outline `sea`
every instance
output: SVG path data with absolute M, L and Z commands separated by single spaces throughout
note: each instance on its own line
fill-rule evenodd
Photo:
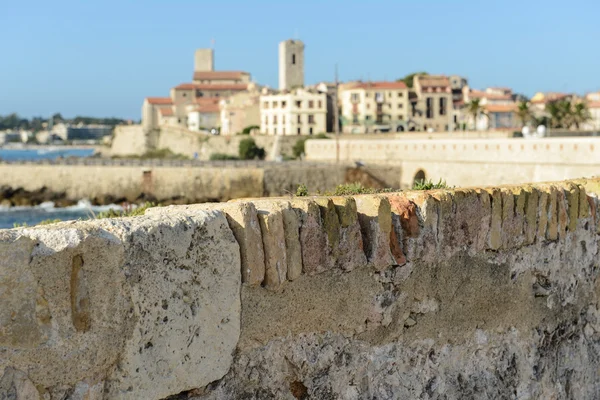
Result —
M 43 221 L 52 220 L 59 220 L 63 221 L 76 220 L 84 220 L 94 218 L 98 213 L 112 209 L 120 210 L 122 207 L 118 205 L 92 206 L 87 199 L 81 199 L 77 205 L 61 208 L 57 207 L 51 202 L 46 202 L 34 207 L 4 207 L 0 206 L 0 229 L 12 228 L 15 226 L 33 226 Z M 91 157 L 94 153 L 94 148 L 68 148 L 56 146 L 51 146 L 47 147 L 23 148 L 0 148 L 0 159 L 7 161 L 29 161 L 47 159 L 53 159 L 73 157 Z

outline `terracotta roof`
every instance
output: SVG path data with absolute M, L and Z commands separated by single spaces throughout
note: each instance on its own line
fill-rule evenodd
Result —
M 403 82 L 379 81 L 372 82 L 361 82 L 351 86 L 350 89 L 368 89 L 366 90 L 373 89 L 386 89 L 391 90 L 406 89 L 407 87 L 405 83 Z
M 149 104 L 158 105 L 170 105 L 173 103 L 171 98 L 169 97 L 149 97 L 145 99 L 147 100 Z
M 175 87 L 176 90 L 193 90 L 197 89 L 204 90 L 246 90 L 248 86 L 248 83 L 234 84 L 212 84 L 204 83 L 206 84 L 188 83 L 184 83 Z
M 544 95 L 543 99 L 539 99 L 539 100 L 535 99 L 530 102 L 537 104 L 551 102 L 559 100 L 565 98 L 569 96 L 568 94 L 563 93 L 547 92 L 549 93 L 544 93 Z
M 588 102 L 588 108 L 600 108 L 600 101 L 591 101 L 593 102 Z
M 479 90 L 471 90 L 468 95 L 472 98 L 485 98 L 491 100 L 509 100 L 513 97 L 509 94 L 497 94 L 487 93 L 483 91 Z
M 245 75 L 249 75 L 249 73 L 241 71 L 198 71 L 193 73 L 193 80 L 229 80 L 242 79 Z
M 484 106 L 485 110 L 489 112 L 499 112 L 497 113 L 506 112 L 514 112 L 518 109 L 516 104 L 488 104 Z
M 161 115 L 166 117 L 167 116 L 173 116 L 174 114 L 172 108 L 160 108 L 159 111 Z
M 419 84 L 422 88 L 431 87 L 450 87 L 450 82 L 447 76 L 442 76 L 420 75 L 422 76 L 417 76 L 413 79 L 418 80 Z
M 207 98 L 201 97 L 194 100 L 194 104 L 188 109 L 205 113 L 215 113 L 220 111 L 219 103 L 221 99 L 216 97 L 212 98 Z

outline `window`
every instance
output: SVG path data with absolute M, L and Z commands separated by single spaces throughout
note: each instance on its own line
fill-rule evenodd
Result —
M 353 118 L 352 123 L 354 124 L 358 124 L 359 122 L 358 118 L 358 114 L 353 114 Z
M 273 101 L 273 108 L 277 108 L 278 106 L 278 102 L 277 101 Z
M 197 92 L 196 90 L 196 97 L 203 97 L 204 93 L 202 91 L 198 90 Z
M 285 124 L 285 115 L 283 115 L 282 118 L 282 124 Z
M 308 117 L 308 122 L 309 124 L 313 124 L 315 123 L 314 116 L 315 115 L 309 114 Z
M 284 108 L 286 108 L 287 103 L 286 101 L 282 101 L 281 103 L 281 107 Z
M 378 103 L 380 103 L 384 101 L 384 93 L 378 92 L 376 92 L 375 95 L 375 101 Z
M 263 103 L 263 108 L 265 108 L 265 109 L 269 108 L 269 102 L 265 101 Z
M 308 103 L 308 108 L 313 108 L 314 106 L 314 101 L 312 100 L 311 99 Z
M 277 116 L 275 116 L 277 115 L 273 116 L 273 123 L 276 124 L 277 124 Z
M 397 120 L 402 121 L 403 120 L 403 116 L 402 115 L 398 115 L 397 118 Z
M 372 118 L 372 116 L 370 115 L 366 115 L 365 117 L 365 121 L 370 121 Z
M 433 98 L 431 97 L 427 97 L 426 100 L 426 118 L 428 119 L 432 119 L 433 117 L 434 112 L 433 111 Z
M 282 135 L 285 135 L 285 127 L 283 127 L 282 130 Z
M 292 65 L 295 65 L 296 63 L 296 58 L 295 54 L 292 54 Z
M 297 123 L 299 123 L 300 125 L 301 121 L 301 115 L 298 115 L 297 118 Z
M 370 103 L 367 103 L 366 106 L 367 109 L 370 109 Z
M 398 92 L 397 94 L 399 98 L 403 97 L 403 92 Z
M 182 93 L 183 98 L 184 97 L 187 97 L 187 93 L 183 92 L 185 93 Z
M 318 108 L 321 109 L 322 107 L 322 102 L 320 99 L 318 102 Z
M 313 133 L 313 128 L 311 128 L 313 127 L 309 128 L 309 134 L 312 135 Z
M 303 102 L 299 101 L 296 101 L 296 106 L 297 108 L 301 108 L 301 103 Z
M 360 94 L 358 93 L 351 93 L 351 101 L 352 103 L 356 103 L 359 102 L 360 98 Z
M 392 96 L 392 92 L 388 92 L 388 98 L 391 98 Z
M 300 135 L 301 133 L 301 128 L 297 128 L 297 134 Z
M 273 130 L 275 136 L 276 134 L 277 136 L 277 130 L 276 126 Z
M 439 100 L 439 114 L 442 115 L 446 115 L 446 106 L 447 100 L 445 97 L 441 97 Z
M 403 103 L 398 103 L 398 108 L 401 109 L 403 108 Z

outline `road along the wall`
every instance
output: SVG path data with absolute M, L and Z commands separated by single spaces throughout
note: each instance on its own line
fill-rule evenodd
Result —
M 597 399 L 600 395 L 597 373 L 600 367 L 600 292 L 598 248 L 600 233 L 600 180 L 577 180 L 542 184 L 333 197 L 250 199 L 221 203 L 152 208 L 142 217 L 63 223 L 47 226 L 0 231 L 0 399 L 162 399 L 172 395 L 192 399 L 265 398 L 283 399 L 516 398 Z
M 401 166 L 402 171 L 401 180 L 403 188 L 411 187 L 415 179 L 425 178 L 434 180 L 445 179 L 448 184 L 456 186 L 495 185 L 570 179 L 600 175 L 600 138 L 588 137 L 577 138 L 516 139 L 450 139 L 428 140 L 388 140 L 376 141 L 347 139 L 339 141 L 339 159 L 343 162 L 362 161 L 365 165 L 386 163 Z M 336 141 L 328 141 L 308 140 L 306 146 L 307 161 L 335 161 L 338 153 Z

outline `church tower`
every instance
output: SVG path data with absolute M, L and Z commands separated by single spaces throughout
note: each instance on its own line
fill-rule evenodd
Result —
M 295 87 L 304 86 L 304 45 L 302 41 L 296 40 L 287 40 L 279 43 L 279 90 L 289 90 Z

